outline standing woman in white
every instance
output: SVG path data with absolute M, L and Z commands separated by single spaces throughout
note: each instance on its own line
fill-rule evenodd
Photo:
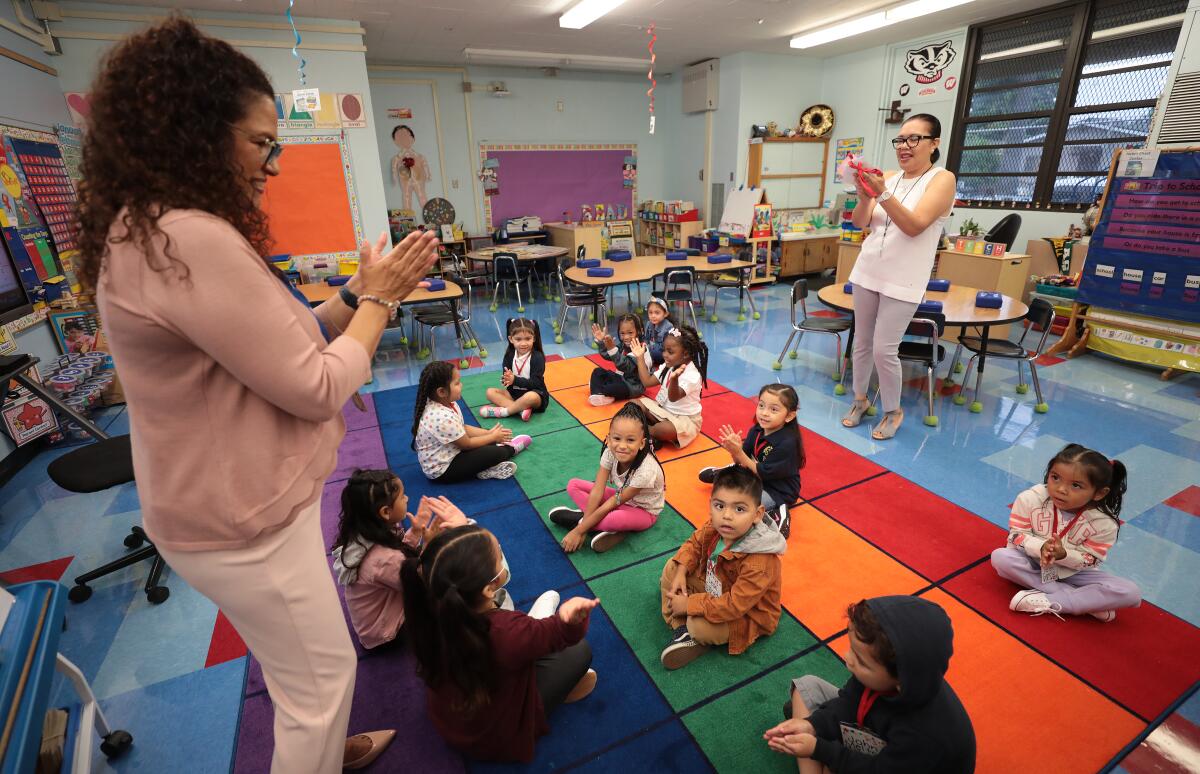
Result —
M 871 228 L 850 276 L 854 295 L 853 405 L 841 422 L 847 427 L 856 427 L 869 407 L 868 398 L 872 365 L 878 374 L 884 417 L 871 434 L 877 441 L 893 438 L 904 417 L 900 407 L 901 367 L 897 352 L 901 340 L 923 296 L 931 274 L 944 223 L 950 213 L 955 194 L 955 175 L 934 165 L 940 156 L 941 121 L 929 114 L 918 114 L 906 120 L 893 142 L 900 170 L 886 172 L 883 177 L 867 174 L 857 182 L 859 205 L 854 209 L 853 225 Z

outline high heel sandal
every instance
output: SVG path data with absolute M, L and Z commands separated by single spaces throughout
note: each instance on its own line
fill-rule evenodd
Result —
M 870 409 L 870 402 L 866 399 L 859 400 L 855 398 L 848 413 L 842 418 L 842 426 L 849 428 L 857 427 L 861 422 L 863 415 Z
M 886 412 L 878 426 L 872 432 L 872 438 L 876 440 L 887 440 L 893 438 L 898 430 L 903 420 L 904 414 L 902 409 L 890 412 Z

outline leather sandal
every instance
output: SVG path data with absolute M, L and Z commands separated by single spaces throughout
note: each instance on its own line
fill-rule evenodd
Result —
M 903 410 L 897 410 L 892 412 L 886 412 L 883 416 L 882 420 L 872 433 L 872 438 L 876 440 L 887 440 L 893 438 L 898 430 L 903 420 L 904 415 Z
M 855 398 L 848 413 L 842 418 L 842 426 L 849 428 L 857 427 L 861 422 L 863 415 L 867 412 L 870 407 L 870 402 L 866 399 L 859 400 Z
M 375 761 L 388 747 L 395 737 L 397 731 L 389 729 L 369 732 L 354 735 L 350 739 L 365 739 L 371 743 L 370 748 L 362 755 L 351 761 L 344 761 L 343 770 L 357 770 L 365 768 Z

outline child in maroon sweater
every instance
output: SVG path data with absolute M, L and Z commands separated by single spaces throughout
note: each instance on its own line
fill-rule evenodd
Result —
M 560 704 L 578 701 L 590 694 L 596 683 L 596 672 L 590 669 L 591 651 L 584 637 L 590 612 L 600 601 L 573 597 L 559 607 L 557 592 L 544 593 L 528 614 L 495 608 L 495 594 L 507 581 L 500 545 L 491 533 L 475 524 L 444 530 L 429 544 L 419 558 L 406 559 L 401 569 L 408 634 L 418 665 L 418 672 L 427 685 L 427 703 L 432 722 L 449 744 L 477 759 L 528 763 L 533 758 L 536 739 L 549 731 L 546 715 Z

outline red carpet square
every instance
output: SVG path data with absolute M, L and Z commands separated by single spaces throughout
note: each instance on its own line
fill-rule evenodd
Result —
M 806 465 L 801 472 L 801 494 L 803 498 L 811 500 L 834 490 L 884 472 L 885 469 L 870 460 L 835 443 L 816 433 L 802 427 L 802 435 L 807 461 Z
M 599 354 L 586 355 L 586 359 L 590 361 L 595 365 L 599 366 L 607 370 L 615 372 L 616 369 L 614 364 L 609 360 L 603 357 Z
M 726 392 L 709 397 L 706 392 L 702 398 L 703 416 L 703 432 L 719 444 L 720 428 L 727 424 L 745 436 L 755 420 L 756 401 L 733 392 Z
M 1195 657 L 1200 651 L 1200 630 L 1149 603 L 1143 603 L 1141 607 L 1118 611 L 1116 621 L 1106 624 L 1087 616 L 1065 616 L 1065 622 L 1046 616 L 1034 617 L 1008 610 L 1009 601 L 1019 588 L 998 576 L 987 562 L 949 581 L 943 587 L 1019 638 L 1146 719 L 1155 718 L 1200 678 L 1200 664 Z
M 1200 516 L 1200 487 L 1193 485 L 1174 495 L 1163 503 L 1169 506 L 1195 516 Z
M 1004 545 L 1006 531 L 893 473 L 881 476 L 820 499 L 816 506 L 892 556 L 931 580 L 939 579 L 989 554 L 993 549 Z

